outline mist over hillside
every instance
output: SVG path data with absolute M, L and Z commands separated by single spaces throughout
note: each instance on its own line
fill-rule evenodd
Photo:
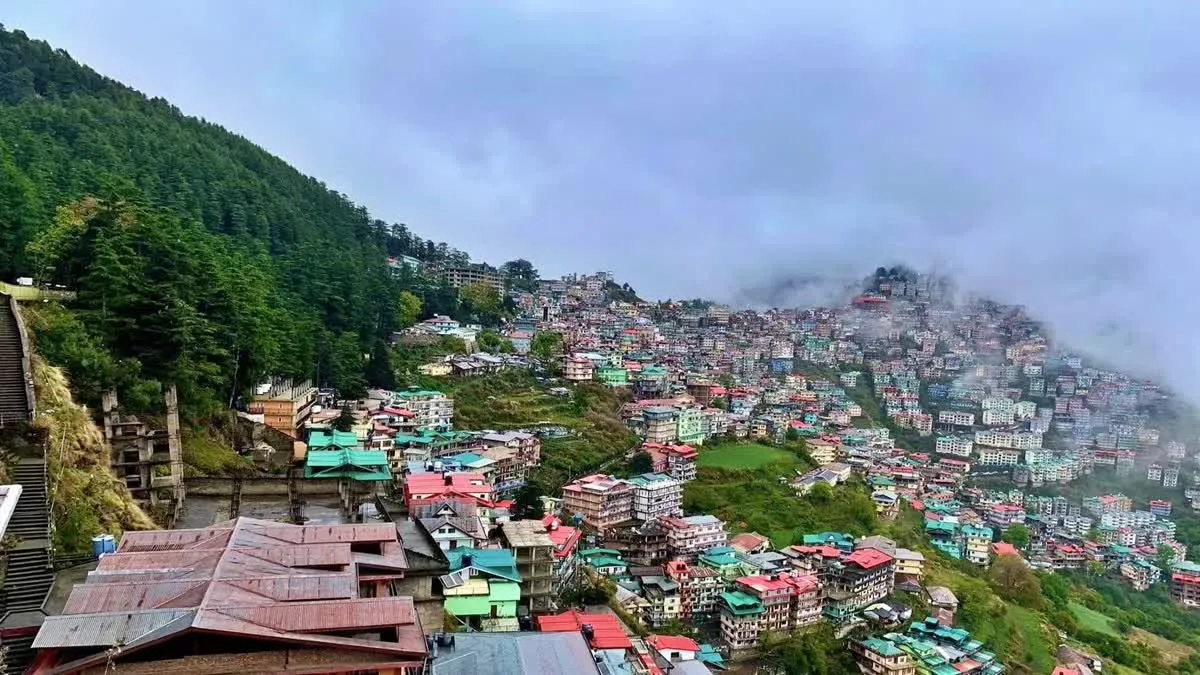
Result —
M 186 10 L 151 3 L 89 4 L 46 1 L 13 8 L 6 21 L 48 38 L 104 72 L 254 139 L 308 173 L 325 177 L 386 220 L 400 219 L 494 260 L 525 256 L 548 274 L 608 268 L 650 298 L 707 296 L 736 302 L 782 304 L 788 295 L 809 299 L 885 260 L 944 270 L 970 292 L 1026 305 L 1067 341 L 1139 373 L 1154 374 L 1200 400 L 1200 361 L 1190 343 L 1200 315 L 1191 298 L 1189 264 L 1200 255 L 1200 195 L 1192 184 L 1200 164 L 1195 87 L 1200 3 L 1167 0 L 1148 8 L 1121 0 L 901 4 L 853 0 L 787 11 L 774 3 L 612 2 L 580 11 L 534 1 L 484 8 L 446 3 L 399 3 L 297 12 L 291 2 L 202 3 Z

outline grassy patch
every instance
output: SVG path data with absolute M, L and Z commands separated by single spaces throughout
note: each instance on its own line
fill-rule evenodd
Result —
M 197 429 L 184 429 L 182 433 L 182 451 L 187 475 L 210 476 L 218 477 L 255 470 L 253 464 L 249 459 L 240 456 L 227 443 L 215 436 L 208 429 L 201 428 Z
M 1098 632 L 1113 636 L 1119 636 L 1119 634 L 1112 625 L 1112 619 L 1104 614 L 1089 608 L 1076 602 L 1072 602 L 1069 606 L 1070 612 L 1073 614 L 1081 628 Z
M 838 487 L 830 494 L 798 497 L 788 485 L 779 483 L 780 472 L 774 464 L 755 470 L 734 470 L 706 467 L 699 468 L 697 479 L 688 483 L 684 489 L 684 511 L 690 514 L 706 513 L 715 515 L 726 523 L 729 531 L 733 533 L 754 531 L 770 537 L 775 548 L 792 545 L 800 534 L 827 531 L 843 531 L 862 536 L 876 530 L 877 521 L 873 504 L 862 486 L 853 484 Z
M 1158 651 L 1162 656 L 1163 661 L 1168 665 L 1173 665 L 1190 657 L 1196 651 L 1191 647 L 1168 639 L 1136 627 L 1130 633 L 1130 638 L 1132 642 L 1146 645 Z
M 797 464 L 799 461 L 796 455 L 787 451 L 754 443 L 720 445 L 709 449 L 701 448 L 697 463 L 698 467 L 705 467 L 727 469 L 754 469 L 775 463 L 781 463 L 789 465 Z
M 86 409 L 74 402 L 62 370 L 48 365 L 38 356 L 33 361 L 33 374 L 39 409 L 35 426 L 46 436 L 46 455 L 54 530 L 53 537 L 56 550 L 69 554 L 85 552 L 90 549 L 90 537 L 100 533 L 109 533 L 118 536 L 124 531 L 154 529 L 157 525 L 135 503 L 126 487 L 112 475 L 109 465 L 109 450 L 102 433 L 92 421 Z

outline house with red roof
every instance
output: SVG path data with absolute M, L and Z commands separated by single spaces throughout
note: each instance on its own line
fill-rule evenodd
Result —
M 650 635 L 645 641 L 649 647 L 655 650 L 663 660 L 669 663 L 676 663 L 694 660 L 701 649 L 698 644 L 690 638 L 682 636 L 660 635 Z
M 30 671 L 46 675 L 106 672 L 137 673 L 261 673 L 293 670 L 309 673 L 362 672 L 418 673 L 427 668 L 428 649 L 413 597 L 392 594 L 409 570 L 409 559 L 391 523 L 344 525 L 292 525 L 243 517 L 197 529 L 126 532 L 116 551 L 101 558 L 83 583 L 75 584 L 61 615 L 45 618 L 32 645 L 40 652 Z
M 645 443 L 641 449 L 650 455 L 653 465 L 653 472 L 665 474 L 681 482 L 694 480 L 696 476 L 696 462 L 699 453 L 693 446 L 677 444 Z
M 824 614 L 834 621 L 843 621 L 859 611 L 891 594 L 894 586 L 895 558 L 887 553 L 871 548 L 857 549 L 840 559 L 840 565 L 834 566 L 826 581 L 828 588 Z
M 716 608 L 718 597 L 725 587 L 725 583 L 719 572 L 711 568 L 699 565 L 692 565 L 680 558 L 665 563 L 664 568 L 665 575 L 678 586 L 680 601 L 680 619 L 686 623 L 695 623 L 704 621 L 711 617 Z
M 992 555 L 995 557 L 1008 556 L 1013 556 L 1020 557 L 1019 551 L 1012 545 L 1006 542 L 996 542 L 991 544 Z
M 416 504 L 427 503 L 450 497 L 468 498 L 474 500 L 481 509 L 491 509 L 494 505 L 494 488 L 482 474 L 474 473 L 457 472 L 443 474 L 435 473 L 412 474 L 406 477 L 404 487 L 404 501 L 410 509 Z
M 618 617 L 610 612 L 602 612 L 588 613 L 577 610 L 569 610 L 557 615 L 543 615 L 535 617 L 537 629 L 542 632 L 581 632 L 594 652 L 599 651 L 619 650 L 624 651 L 632 650 L 633 646 Z
M 804 574 L 779 573 L 765 576 L 753 576 L 741 577 L 735 580 L 735 589 L 755 598 L 760 602 L 764 610 L 760 618 L 759 631 L 791 631 L 814 623 L 820 620 L 822 612 L 822 584 L 816 576 Z

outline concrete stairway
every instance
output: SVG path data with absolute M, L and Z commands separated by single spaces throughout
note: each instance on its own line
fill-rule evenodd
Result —
M 22 458 L 13 469 L 13 481 L 22 486 L 22 493 L 9 523 L 7 532 L 17 536 L 24 540 L 43 540 L 49 538 L 49 506 L 47 496 L 47 481 L 45 461 L 40 458 Z
M 15 317 L 7 296 L 0 295 L 0 423 L 7 421 L 28 419 L 30 411 L 26 393 L 21 341 Z
M 22 673 L 32 662 L 35 655 L 31 645 L 37 633 L 26 635 L 17 636 L 0 640 L 0 646 L 7 648 L 7 652 L 1 665 L 5 669 L 1 671 L 11 675 Z
M 49 511 L 46 489 L 46 467 L 42 458 L 21 458 L 13 469 L 13 481 L 22 486 L 22 493 L 12 516 L 7 533 L 19 537 L 17 545 L 7 553 L 7 565 L 0 605 L 0 617 L 23 612 L 39 612 L 54 582 L 54 575 L 49 548 Z

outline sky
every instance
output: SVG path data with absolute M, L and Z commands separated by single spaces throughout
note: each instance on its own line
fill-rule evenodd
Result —
M 0 22 L 49 41 L 105 74 L 242 134 L 369 208 L 375 215 L 494 263 L 525 256 L 547 274 L 608 269 L 649 298 L 703 296 L 743 304 L 805 302 L 879 266 L 902 263 L 951 273 L 963 288 L 1026 306 L 1070 342 L 1147 376 L 1159 374 L 1200 401 L 1200 356 L 1191 344 L 1200 324 L 1190 268 L 1200 257 L 1200 40 L 1200 4 L 1193 1 L 1061 0 L 1055 2 L 880 0 L 718 2 L 695 0 L 344 2 L 209 0 L 203 3 L 102 0 L 28 0 L 6 8 Z M 794 298 L 764 291 L 800 278 Z

